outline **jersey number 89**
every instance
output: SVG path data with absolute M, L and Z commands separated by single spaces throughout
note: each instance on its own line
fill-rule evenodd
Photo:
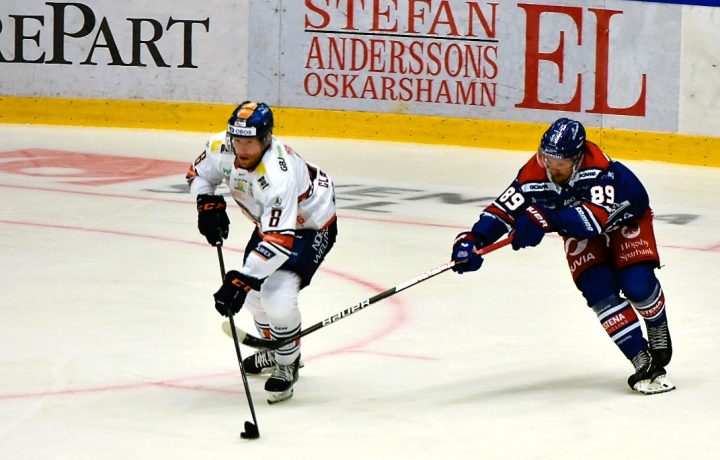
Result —
M 525 202 L 523 195 L 515 190 L 515 188 L 511 186 L 499 197 L 498 201 L 509 210 L 511 211 L 515 210 Z
M 614 188 L 612 185 L 597 185 L 590 188 L 590 195 L 591 201 L 595 204 L 602 205 L 606 205 L 615 203 Z

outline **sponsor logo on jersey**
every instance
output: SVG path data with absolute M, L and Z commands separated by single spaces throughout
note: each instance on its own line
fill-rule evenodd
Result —
M 574 257 L 580 255 L 586 248 L 589 240 L 585 239 L 579 240 L 575 238 L 568 238 L 565 242 L 565 251 L 568 256 L 572 256 Z
M 235 181 L 234 189 L 244 193 L 245 190 L 245 185 L 247 181 L 243 179 L 239 179 Z
M 273 209 L 277 209 L 282 208 L 282 200 L 280 197 L 276 197 L 274 201 L 273 202 L 272 207 Z
M 329 243 L 328 236 L 327 232 L 319 232 L 315 235 L 312 247 L 315 252 L 314 261 L 315 264 L 319 264 L 322 260 L 326 252 Z
M 267 260 L 272 258 L 277 254 L 274 252 L 270 249 L 262 245 L 258 245 L 254 250 L 254 252 L 255 252 L 262 257 Z
M 570 267 L 571 273 L 575 273 L 576 270 L 581 267 L 588 264 L 592 261 L 596 260 L 596 257 L 592 253 L 588 253 L 590 254 L 580 256 L 580 257 L 573 261 Z
M 634 239 L 640 235 L 640 228 L 636 226 L 621 226 L 620 232 L 624 238 L 629 239 Z M 626 245 L 633 244 L 635 242 L 627 242 L 623 244 L 623 249 L 626 249 Z M 648 245 L 647 241 L 641 239 L 638 243 L 642 243 L 646 246 Z
M 575 181 L 578 181 L 586 179 L 593 179 L 597 177 L 601 174 L 602 170 L 592 169 L 590 170 L 586 170 L 578 172 L 575 178 Z
M 618 257 L 622 262 L 626 262 L 630 261 L 634 259 L 642 259 L 640 260 L 650 259 L 651 260 L 655 258 L 655 255 L 652 249 L 648 248 L 642 249 L 635 249 L 629 252 L 625 252 Z
M 286 172 L 288 169 L 287 170 L 287 165 L 285 159 L 283 155 L 284 155 L 282 148 L 278 145 L 277 147 L 278 163 L 282 171 Z
M 269 187 L 269 184 L 266 179 L 265 176 L 262 176 L 258 178 L 258 182 L 260 185 L 262 190 L 264 190 Z
M 553 191 L 557 189 L 553 184 L 546 182 L 542 182 L 538 183 L 534 182 L 532 183 L 527 183 L 522 185 L 521 190 L 524 192 L 532 192 L 549 191 Z

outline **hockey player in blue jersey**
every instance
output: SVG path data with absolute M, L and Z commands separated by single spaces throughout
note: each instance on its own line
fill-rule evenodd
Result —
M 662 393 L 676 388 L 667 378 L 665 368 L 670 362 L 672 351 L 663 291 L 655 274 L 659 262 L 648 195 L 640 180 L 623 164 L 608 158 L 597 145 L 587 140 L 582 123 L 563 117 L 554 122 L 544 134 L 537 152 L 520 170 L 512 184 L 491 204 L 485 208 L 471 230 L 457 235 L 452 250 L 453 270 L 460 273 L 478 270 L 483 262 L 483 258 L 472 251 L 492 243 L 508 232 L 514 232 L 512 244 L 514 250 L 537 246 L 546 233 L 556 232 L 563 237 L 567 260 L 574 282 L 610 337 L 636 369 L 627 381 L 631 389 L 646 394 Z M 636 312 L 643 318 L 647 332 L 646 340 Z

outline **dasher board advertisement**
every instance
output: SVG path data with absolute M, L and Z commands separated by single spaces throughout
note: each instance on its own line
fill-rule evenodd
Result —
M 234 101 L 244 96 L 247 89 L 247 1 L 208 0 L 201 2 L 181 0 L 150 2 L 142 0 L 53 2 L 37 0 L 3 0 L 0 6 L 0 94 L 16 96 L 158 100 L 198 102 L 221 102 Z
M 560 1 L 374 0 L 250 0 L 249 47 L 250 53 L 248 87 L 252 93 L 267 95 L 270 103 L 282 106 L 375 112 L 419 114 L 462 118 L 545 122 L 563 113 L 594 126 L 669 132 L 677 131 L 678 125 L 682 6 L 615 0 Z M 275 48 L 263 46 L 273 34 L 279 36 L 280 46 Z

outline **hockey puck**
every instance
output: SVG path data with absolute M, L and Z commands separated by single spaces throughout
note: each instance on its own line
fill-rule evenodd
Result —
M 257 426 L 250 422 L 246 421 L 244 426 L 245 430 L 240 434 L 241 438 L 246 439 L 259 439 L 259 432 Z

